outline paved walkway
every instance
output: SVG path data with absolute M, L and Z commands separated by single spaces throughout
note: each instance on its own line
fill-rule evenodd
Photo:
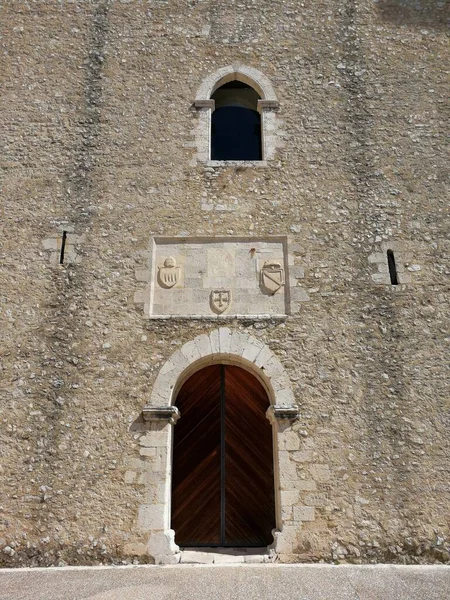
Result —
M 0 570 L 0 600 L 221 600 L 446 600 L 450 600 L 450 567 L 440 566 L 425 567 L 384 565 L 370 566 L 355 566 L 258 564 L 254 565 L 186 565 L 166 566 L 66 568 Z

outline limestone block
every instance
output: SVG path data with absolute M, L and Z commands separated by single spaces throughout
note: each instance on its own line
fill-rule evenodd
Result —
M 295 506 L 294 509 L 294 520 L 301 522 L 311 522 L 315 520 L 315 508 L 311 506 Z
M 155 473 L 161 472 L 162 473 L 166 471 L 167 467 L 167 448 L 158 448 L 156 455 L 152 462 L 153 462 L 152 468 Z
M 164 555 L 159 555 L 155 556 L 155 564 L 160 565 L 172 565 L 179 564 L 180 562 L 181 556 L 180 552 L 176 554 Z
M 248 335 L 240 333 L 241 332 L 232 331 L 230 342 L 230 346 L 229 351 L 230 354 L 238 356 L 242 356 L 245 346 L 249 339 Z
M 290 457 L 289 452 L 285 451 L 279 451 L 278 456 L 280 477 L 280 481 L 282 485 L 282 489 L 287 489 L 283 485 L 284 482 L 288 482 L 297 479 L 297 469 L 295 463 L 291 461 Z
M 156 448 L 149 448 L 141 447 L 139 451 L 139 452 L 141 456 L 150 457 L 155 457 L 156 455 Z
M 201 552 L 197 551 L 190 551 L 184 550 L 186 551 L 181 552 L 181 558 L 180 562 L 183 564 L 212 564 L 214 561 L 214 553 Z
M 304 451 L 299 451 L 293 452 L 292 457 L 292 459 L 296 462 L 307 462 L 313 460 L 313 458 L 314 454 L 312 450 L 302 450 Z
M 125 482 L 125 483 L 130 484 L 131 484 L 135 481 L 137 474 L 136 472 L 128 470 L 129 471 L 126 471 L 124 476 Z
M 368 259 L 369 263 L 383 263 L 387 261 L 385 253 L 377 252 L 370 255 L 369 255 Z
M 196 345 L 200 355 L 202 357 L 208 356 L 212 354 L 212 350 L 210 337 L 204 333 L 203 335 L 197 336 L 194 340 L 195 345 Z
M 177 350 L 179 351 L 175 352 L 163 366 L 159 372 L 159 375 L 164 375 L 173 371 L 176 370 L 178 362 L 176 355 L 181 351 Z
M 163 504 L 166 500 L 166 482 L 162 477 L 159 482 L 155 482 L 148 490 L 147 495 L 147 504 Z
M 283 369 L 283 372 L 279 374 L 275 377 L 271 379 L 271 383 L 274 390 L 276 391 L 284 389 L 289 388 L 291 387 L 290 380 L 286 372 Z
M 303 491 L 314 491 L 317 489 L 317 485 L 315 481 L 313 480 L 299 480 L 296 486 L 298 490 Z
M 377 263 L 377 268 L 379 273 L 389 274 L 389 267 L 387 263 L 388 262 Z M 398 272 L 398 268 L 397 266 L 397 270 Z
M 129 543 L 125 545 L 123 550 L 124 554 L 132 556 L 142 556 L 147 555 L 147 545 L 143 543 L 135 542 L 131 543 Z
M 166 447 L 168 443 L 168 430 L 161 430 L 159 431 L 152 431 L 148 432 L 140 438 L 139 442 L 142 447 L 151 448 Z
M 146 464 L 147 469 L 139 474 L 137 479 L 135 482 L 136 485 L 154 486 L 159 484 L 160 482 L 164 480 L 165 472 L 155 472 L 150 466 L 148 462 Z
M 290 406 L 295 405 L 295 400 L 294 395 L 291 388 L 288 388 L 275 390 L 276 394 L 276 401 L 277 405 L 282 406 Z
M 299 497 L 299 492 L 294 490 L 289 490 L 291 491 L 281 491 L 281 496 L 280 494 L 282 508 L 283 507 L 288 506 L 292 507 L 294 505 L 298 503 Z
M 48 238 L 43 240 L 42 243 L 45 250 L 54 250 L 54 251 L 58 250 L 58 246 L 60 245 L 59 239 L 55 237 L 53 238 Z
M 182 355 L 191 363 L 201 358 L 199 350 L 194 339 L 193 341 L 188 342 L 182 346 L 181 351 Z
M 151 402 L 150 402 L 153 407 L 165 406 L 169 403 L 171 396 L 171 387 L 169 390 L 165 389 L 161 386 L 157 387 L 153 386 L 151 394 Z M 176 381 L 176 377 L 174 377 L 174 381 Z
M 319 507 L 323 507 L 326 505 L 327 501 L 326 495 L 323 493 L 309 493 L 304 496 L 304 502 L 309 506 Z
M 139 507 L 138 520 L 138 526 L 141 531 L 161 530 L 164 526 L 164 522 L 165 508 L 164 504 L 144 504 Z
M 172 369 L 166 373 L 160 373 L 157 378 L 155 382 L 161 385 L 170 385 L 173 383 L 174 375 L 176 374 L 180 374 L 190 363 L 186 356 L 184 356 L 182 352 L 178 349 L 170 358 L 170 362 L 172 366 Z
M 137 269 L 135 272 L 135 276 L 137 281 L 144 282 L 149 282 L 150 280 L 150 271 L 147 269 Z
M 329 481 L 331 478 L 330 469 L 328 465 L 322 464 L 314 464 L 309 467 L 309 472 L 310 470 L 311 475 L 315 481 L 324 483 Z
M 160 557 L 171 556 L 179 552 L 179 547 L 174 542 L 174 531 L 170 529 L 168 530 L 159 529 L 151 532 L 147 548 L 148 553 L 156 559 Z M 179 562 L 179 559 L 175 562 Z
M 284 372 L 283 366 L 277 358 L 273 354 L 264 366 L 264 372 L 267 377 L 272 378 L 280 377 Z
M 304 278 L 305 276 L 304 270 L 301 266 L 297 265 L 293 265 L 289 270 L 291 278 L 297 279 Z
M 219 331 L 219 341 L 220 353 L 223 354 L 229 354 L 230 350 L 231 340 L 231 330 L 228 328 L 220 328 Z
M 253 362 L 261 351 L 264 346 L 260 341 L 252 340 L 249 344 L 245 346 L 242 357 L 252 362 Z
M 390 284 L 390 278 L 388 274 L 382 273 L 375 273 L 370 276 L 375 283 Z
M 244 555 L 244 562 L 250 564 L 258 564 L 265 563 L 269 557 L 269 555 L 267 554 L 250 554 L 248 555 Z
M 211 348 L 211 350 L 213 355 L 218 355 L 220 352 L 219 330 L 212 330 L 209 335 Z
M 306 302 L 310 300 L 310 297 L 304 288 L 300 286 L 296 286 L 291 289 L 291 300 L 294 302 Z
M 298 450 L 300 445 L 300 440 L 298 434 L 293 431 L 289 430 L 279 436 L 280 443 L 280 447 L 286 449 L 284 450 L 293 451 Z
M 298 527 L 292 526 L 284 526 L 281 532 L 275 537 L 275 541 L 274 548 L 277 554 L 292 554 L 294 549 L 298 546 L 298 539 L 299 531 Z
M 141 459 L 137 458 L 129 458 L 126 462 L 126 466 L 130 468 L 139 472 L 145 470 L 149 467 L 148 466 L 147 462 Z
M 292 521 L 293 519 L 293 508 L 292 504 L 281 505 L 281 517 L 284 524 L 288 521 Z
M 137 290 L 134 295 L 134 303 L 139 304 L 143 304 L 147 301 L 148 293 L 149 293 L 147 288 L 142 288 L 144 289 Z
M 177 374 L 175 369 L 165 374 L 159 374 L 152 389 L 152 393 L 151 397 L 153 402 L 157 397 L 163 400 L 162 404 L 167 404 L 167 399 L 170 397 L 171 391 L 174 387 L 177 380 Z M 178 372 L 178 374 L 181 374 L 182 370 L 181 368 Z M 187 367 L 187 360 L 184 356 L 183 358 L 186 362 Z
M 214 553 L 214 564 L 225 564 L 230 563 L 237 564 L 245 562 L 244 555 L 240 554 L 232 554 Z
M 265 368 L 265 365 L 268 364 L 273 357 L 273 354 L 268 346 L 264 346 L 262 349 L 255 358 L 254 362 L 257 367 L 261 368 Z

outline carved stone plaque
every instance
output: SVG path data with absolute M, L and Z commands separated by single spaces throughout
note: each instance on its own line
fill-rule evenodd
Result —
M 286 292 L 288 262 L 286 237 L 275 237 L 261 238 L 254 237 L 190 238 L 154 238 L 151 245 L 149 294 L 146 306 L 147 314 L 151 317 L 164 317 L 171 316 L 196 317 L 200 316 L 222 318 L 233 316 L 281 316 L 289 314 L 289 298 Z
M 172 288 L 179 282 L 181 273 L 181 267 L 177 266 L 174 257 L 169 257 L 164 260 L 163 266 L 158 268 L 158 281 L 162 288 Z
M 266 261 L 262 267 L 260 273 L 260 283 L 262 291 L 269 294 L 275 294 L 284 284 L 284 269 L 281 263 L 277 261 Z
M 210 295 L 210 299 L 211 309 L 217 314 L 221 314 L 230 306 L 231 302 L 231 290 L 212 290 Z

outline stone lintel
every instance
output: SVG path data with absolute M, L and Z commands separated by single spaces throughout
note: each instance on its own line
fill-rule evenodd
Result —
M 170 424 L 174 425 L 177 421 L 179 419 L 180 415 L 178 408 L 174 406 L 152 407 L 147 406 L 142 409 L 142 414 L 144 421 L 160 421 L 167 420 Z
M 280 105 L 278 101 L 274 100 L 259 99 L 257 105 L 258 109 L 258 113 L 265 109 L 275 110 L 279 109 Z
M 211 109 L 213 112 L 215 109 L 215 100 L 213 99 L 205 99 L 203 100 L 195 100 L 194 103 L 195 108 L 199 109 L 204 108 Z
M 299 417 L 299 407 L 294 405 L 288 406 L 271 405 L 266 413 L 267 418 L 273 423 L 277 421 L 296 421 Z

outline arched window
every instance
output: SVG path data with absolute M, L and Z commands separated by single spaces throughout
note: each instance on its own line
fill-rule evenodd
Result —
M 223 85 L 217 89 L 211 97 L 215 102 L 215 108 L 211 118 L 211 160 L 247 160 L 258 161 L 262 159 L 261 129 L 261 116 L 257 109 L 260 96 L 254 89 L 245 83 L 235 80 Z
M 206 77 L 197 92 L 193 105 L 197 111 L 197 123 L 193 133 L 195 140 L 194 145 L 197 151 L 192 164 L 201 163 L 217 166 L 225 165 L 230 161 L 237 161 L 256 166 L 264 166 L 276 156 L 277 148 L 283 146 L 282 135 L 277 118 L 279 104 L 269 78 L 254 68 L 238 64 L 222 68 Z

